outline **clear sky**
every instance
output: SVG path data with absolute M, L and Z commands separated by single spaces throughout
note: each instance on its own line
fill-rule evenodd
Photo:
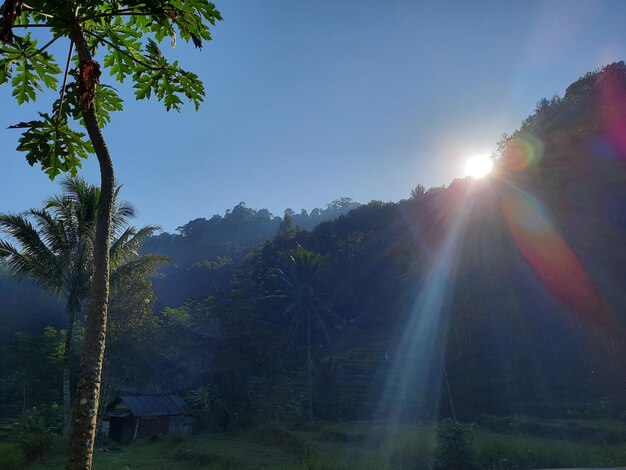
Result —
M 266 208 L 278 215 L 288 206 L 297 211 L 321 206 L 343 195 L 364 203 L 373 199 L 395 201 L 408 196 L 412 186 L 440 186 L 463 174 L 464 161 L 475 154 L 491 152 L 502 133 L 515 130 L 540 98 L 564 93 L 566 87 L 583 74 L 608 63 L 626 59 L 626 1 L 453 1 L 382 0 L 215 0 L 225 20 L 214 28 L 214 40 L 198 52 L 180 41 L 173 54 L 204 80 L 208 96 L 199 113 L 188 105 L 179 113 L 167 113 L 159 103 L 135 102 L 130 90 L 118 87 L 126 99 L 124 112 L 113 115 L 113 123 L 105 130 L 116 168 L 118 182 L 124 184 L 123 198 L 133 203 L 140 213 L 136 224 L 158 224 L 170 231 L 194 218 L 212 216 L 244 200 L 250 208 Z M 5 129 L 17 121 L 36 118 L 36 110 L 48 111 L 48 104 L 18 107 L 6 85 L 0 88 L 0 172 L 0 210 L 5 212 L 37 207 L 59 188 L 37 168 L 31 168 L 16 148 L 18 131 Z M 94 183 L 98 181 L 96 160 L 93 156 L 80 173 Z

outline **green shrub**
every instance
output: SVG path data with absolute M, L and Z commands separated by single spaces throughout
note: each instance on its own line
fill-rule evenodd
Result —
M 353 467 L 344 462 L 342 462 L 337 459 L 325 458 L 318 456 L 311 455 L 299 461 L 298 465 L 294 468 L 290 466 L 288 470 L 353 470 Z
M 53 439 L 54 435 L 49 432 L 37 432 L 26 434 L 19 439 L 19 446 L 26 462 L 32 462 L 36 460 L 44 460 L 52 449 Z
M 198 452 L 187 450 L 182 450 L 175 453 L 170 459 L 175 462 L 186 462 L 197 466 L 201 468 L 207 468 L 225 470 L 238 470 L 242 468 L 242 465 L 235 459 L 229 456 L 218 455 L 209 453 Z
M 252 440 L 258 443 L 281 448 L 302 458 L 306 458 L 313 452 L 305 440 L 297 435 L 276 424 L 268 423 L 257 428 L 249 434 Z
M 54 438 L 54 432 L 60 428 L 61 422 L 60 410 L 57 404 L 49 406 L 34 407 L 26 412 L 14 426 L 19 445 L 25 461 L 28 463 L 38 460 L 45 459 L 52 449 Z
M 24 458 L 20 448 L 18 446 L 8 443 L 0 443 L 0 468 L 7 470 L 16 470 L 24 468 Z
M 585 426 L 569 421 L 548 421 L 522 416 L 508 416 L 502 417 L 486 415 L 482 415 L 477 419 L 481 427 L 501 434 L 524 435 L 572 441 L 585 441 L 596 444 L 613 445 L 626 443 L 626 434 L 623 430 L 607 429 L 599 429 Z
M 456 422 L 450 419 L 445 419 L 439 423 L 437 433 L 436 468 L 443 470 L 472 470 L 476 468 L 473 444 L 473 434 L 470 426 Z

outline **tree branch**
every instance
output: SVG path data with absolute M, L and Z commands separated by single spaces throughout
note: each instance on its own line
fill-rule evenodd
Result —
M 106 13 L 102 13 L 89 17 L 82 18 L 79 22 L 82 24 L 87 21 L 94 20 L 102 18 L 107 18 L 117 16 L 151 16 L 153 13 L 134 11 L 130 9 L 126 9 L 124 10 L 120 10 Z
M 18 25 L 13 25 L 12 28 L 50 28 L 54 27 L 52 25 L 44 24 L 16 24 Z
M 86 17 L 79 20 L 81 24 L 87 21 L 102 18 L 117 16 L 151 16 L 154 14 L 150 12 L 145 12 L 136 10 L 132 8 L 125 8 L 120 10 L 110 11 L 105 13 L 101 13 L 94 15 L 90 17 Z M 171 9 L 175 8 L 170 4 L 168 4 L 170 8 L 162 7 L 162 10 Z
M 59 108 L 57 114 L 57 126 L 59 121 L 61 114 L 63 106 L 68 74 L 71 61 L 72 53 L 73 55 L 74 42 L 72 39 L 71 42 L 66 64 L 64 75 L 63 84 L 61 90 Z

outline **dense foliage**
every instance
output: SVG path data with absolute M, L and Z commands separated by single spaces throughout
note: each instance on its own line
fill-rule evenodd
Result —
M 270 213 L 267 209 L 253 210 L 241 202 L 222 216 L 216 214 L 209 219 L 201 218 L 193 220 L 178 228 L 176 234 L 164 233 L 149 239 L 144 248 L 146 252 L 166 254 L 174 261 L 160 270 L 160 276 L 153 279 L 154 287 L 158 297 L 157 306 L 161 308 L 168 306 L 181 306 L 187 299 L 201 297 L 209 292 L 208 286 L 224 290 L 228 288 L 236 269 L 247 254 L 260 243 L 276 235 L 283 219 Z M 315 208 L 309 213 L 303 209 L 298 215 L 291 209 L 286 209 L 283 217 L 302 229 L 311 230 L 320 223 L 334 219 L 361 205 L 348 198 L 341 198 L 328 204 L 326 209 Z
M 331 420 L 376 417 L 400 402 L 402 419 L 436 414 L 475 418 L 481 414 L 602 417 L 626 412 L 622 394 L 626 378 L 624 329 L 626 256 L 623 246 L 626 233 L 626 166 L 623 133 L 626 117 L 626 67 L 620 62 L 589 74 L 569 86 L 564 96 L 542 101 L 517 132 L 501 141 L 494 176 L 482 181 L 456 180 L 448 188 L 416 188 L 409 199 L 394 203 L 372 202 L 304 231 L 292 213 L 278 220 L 265 211 L 254 211 L 240 204 L 225 216 L 193 221 L 179 229 L 179 235 L 164 234 L 149 241 L 145 249 L 170 255 L 179 265 L 155 278 L 156 300 L 146 279 L 135 277 L 112 306 L 112 333 L 107 384 L 110 390 L 178 392 L 187 396 L 203 429 L 243 427 L 270 420 L 307 418 L 310 394 L 314 416 Z M 405 339 L 411 325 L 425 318 L 424 302 L 432 297 L 433 286 L 442 288 L 435 338 L 420 338 L 413 344 Z M 293 275 L 307 259 L 325 259 L 323 286 L 318 297 L 304 295 Z M 402 367 L 416 352 L 406 346 L 422 347 L 432 341 L 429 373 L 415 377 Z M 415 393 L 398 398 L 390 383 L 420 388 L 430 401 Z M 304 300 L 316 306 L 317 324 L 303 320 Z M 114 318 L 127 318 L 134 335 L 125 335 Z M 184 292 L 189 299 L 182 306 L 176 292 Z M 450 427 L 451 440 L 464 440 Z M 3 368 L 3 374 L 15 374 L 14 370 Z
M 136 100 L 155 98 L 164 103 L 167 110 L 180 110 L 184 98 L 193 103 L 197 110 L 205 95 L 204 86 L 197 75 L 181 68 L 178 61 L 169 61 L 158 46 L 167 38 L 174 47 L 178 38 L 199 48 L 211 38 L 210 27 L 222 19 L 214 4 L 205 0 L 164 2 L 72 1 L 47 2 L 35 0 L 27 4 L 21 0 L 5 0 L 0 8 L 0 86 L 9 83 L 18 104 L 36 101 L 38 91 L 60 89 L 58 99 L 53 103 L 51 112 L 39 112 L 39 119 L 19 123 L 10 127 L 22 130 L 17 150 L 24 152 L 29 165 L 39 164 L 52 180 L 63 171 L 75 176 L 83 158 L 95 153 L 99 166 L 101 183 L 93 250 L 93 267 L 81 366 L 71 422 L 71 433 L 67 469 L 91 468 L 96 430 L 106 332 L 109 295 L 109 244 L 112 232 L 112 209 L 115 187 L 114 167 L 101 129 L 110 122 L 110 112 L 121 110 L 123 101 L 114 88 L 100 83 L 101 67 L 119 82 L 132 82 Z M 48 48 L 62 38 L 69 47 L 64 69 Z M 36 28 L 47 32 L 46 43 L 39 47 L 40 38 L 28 31 Z

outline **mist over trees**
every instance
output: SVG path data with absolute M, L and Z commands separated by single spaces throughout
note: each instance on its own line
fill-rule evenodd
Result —
M 158 297 L 157 306 L 178 306 L 188 299 L 208 294 L 211 288 L 227 289 L 237 267 L 246 255 L 259 244 L 274 237 L 279 230 L 283 221 L 309 231 L 322 222 L 332 220 L 361 205 L 349 198 L 343 197 L 328 203 L 325 209 L 315 208 L 309 213 L 303 209 L 298 215 L 291 209 L 286 209 L 282 217 L 276 216 L 266 209 L 257 210 L 247 207 L 245 203 L 241 202 L 222 216 L 216 214 L 209 219 L 199 218 L 179 227 L 176 234 L 164 233 L 148 239 L 144 247 L 145 252 L 165 254 L 172 259 L 172 263 L 159 269 L 160 275 L 153 279 L 154 287 Z

